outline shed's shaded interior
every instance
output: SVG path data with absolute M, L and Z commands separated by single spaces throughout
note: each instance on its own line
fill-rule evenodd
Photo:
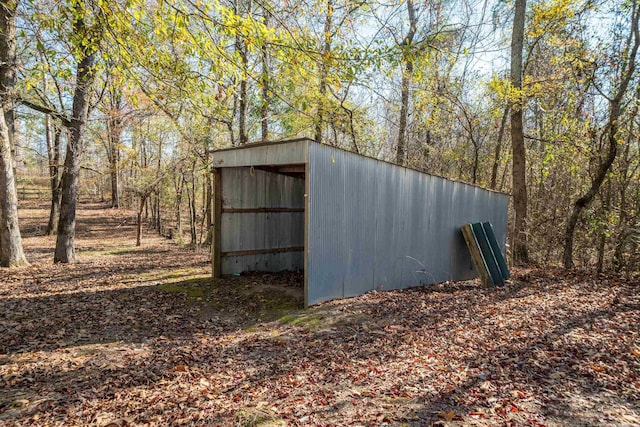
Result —
M 261 271 L 272 272 L 288 270 L 304 270 L 304 165 L 279 165 L 277 166 L 243 167 L 224 168 L 221 172 L 222 201 L 221 220 L 221 274 L 236 274 L 249 271 Z

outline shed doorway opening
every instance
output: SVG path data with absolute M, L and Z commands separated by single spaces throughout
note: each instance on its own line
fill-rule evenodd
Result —
M 290 164 L 288 165 L 231 167 L 218 169 L 215 173 L 216 189 L 220 199 L 213 201 L 218 206 L 216 214 L 219 218 L 217 230 L 219 245 L 219 275 L 237 275 L 248 272 L 304 271 L 305 221 L 305 164 Z

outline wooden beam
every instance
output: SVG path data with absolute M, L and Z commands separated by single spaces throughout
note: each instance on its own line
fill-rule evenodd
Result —
M 294 165 L 290 166 L 278 166 L 277 169 L 282 173 L 305 173 L 305 165 Z
M 247 255 L 268 254 L 304 251 L 304 246 L 298 246 L 294 247 L 275 248 L 265 249 L 245 250 L 239 251 L 235 251 L 221 252 L 221 256 L 224 257 L 243 256 Z
M 256 166 L 255 169 L 263 170 L 267 172 L 285 175 L 290 176 L 295 178 L 304 179 L 304 165 L 287 165 L 285 166 Z
M 213 216 L 211 244 L 212 277 L 217 278 L 221 277 L 221 236 L 222 192 L 221 173 L 219 169 L 212 169 L 212 196 L 211 198 L 213 206 L 211 207 Z
M 304 302 L 305 310 L 309 306 L 308 302 L 309 286 L 309 218 L 310 199 L 309 197 L 310 191 L 310 173 L 309 175 L 310 167 L 309 159 L 307 156 L 307 161 L 305 164 L 305 173 L 304 177 L 305 181 L 304 198 L 305 211 L 304 216 L 304 265 L 303 267 L 304 271 Z
M 228 208 L 222 209 L 222 213 L 283 213 L 304 213 L 304 208 L 290 208 L 277 207 L 273 208 Z

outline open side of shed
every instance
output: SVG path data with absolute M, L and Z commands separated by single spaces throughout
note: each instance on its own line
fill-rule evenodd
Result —
M 472 279 L 476 274 L 460 228 L 465 223 L 491 221 L 503 252 L 506 240 L 508 195 L 434 176 L 304 139 L 250 145 L 213 152 L 214 181 L 214 225 L 212 260 L 214 277 L 250 271 L 304 270 L 305 306 L 333 299 L 359 295 L 373 289 L 396 289 L 451 280 Z

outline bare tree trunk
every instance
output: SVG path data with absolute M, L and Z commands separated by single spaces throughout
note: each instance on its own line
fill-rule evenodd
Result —
M 55 235 L 57 232 L 61 199 L 60 155 L 60 148 L 62 129 L 51 123 L 51 117 L 47 114 L 45 125 L 48 158 L 49 164 L 49 171 L 51 194 L 51 202 L 49 219 L 45 235 Z
M 499 130 L 497 140 L 495 151 L 490 184 L 490 188 L 495 190 L 497 185 L 497 178 L 500 161 L 500 158 L 502 150 L 502 143 L 505 131 L 507 119 L 509 115 L 509 105 L 505 106 L 505 107 Z
M 109 163 L 109 169 L 111 192 L 111 208 L 120 208 L 119 180 L 120 154 L 121 136 L 124 124 L 122 113 L 122 91 L 116 82 L 110 82 L 108 106 L 106 122 L 107 138 L 107 156 Z
M 9 130 L 5 121 L 4 109 L 0 107 L 0 220 L 0 266 L 7 267 L 21 266 L 28 264 L 23 250 L 21 236 L 18 221 L 18 203 L 16 190 L 10 139 L 9 136 Z
M 191 169 L 190 174 L 190 182 L 187 188 L 187 194 L 189 210 L 190 239 L 190 244 L 195 248 L 197 245 L 197 229 L 196 218 L 197 214 L 196 205 L 195 183 L 196 179 L 195 174 L 195 162 L 194 162 Z
M 513 88 L 519 91 L 519 101 L 513 104 L 511 108 L 512 167 L 512 176 L 513 200 L 515 213 L 514 230 L 514 248 L 513 255 L 515 261 L 525 263 L 529 261 L 526 226 L 527 210 L 526 163 L 526 154 L 524 142 L 523 120 L 524 100 L 521 93 L 522 85 L 524 28 L 525 22 L 526 0 L 515 0 L 515 12 L 512 35 L 511 48 L 511 81 Z
M 407 119 L 409 107 L 410 91 L 410 84 L 413 74 L 413 59 L 410 51 L 417 28 L 417 22 L 413 0 L 407 0 L 408 15 L 410 28 L 406 36 L 400 45 L 402 52 L 402 60 L 404 64 L 401 85 L 401 105 L 398 129 L 398 135 L 396 145 L 396 163 L 400 165 L 404 165 L 406 160 L 406 139 Z
M 617 154 L 617 134 L 621 112 L 621 103 L 636 69 L 636 57 L 640 42 L 640 34 L 638 24 L 640 12 L 638 4 L 634 2 L 632 11 L 630 41 L 627 47 L 629 55 L 621 68 L 620 83 L 614 95 L 609 101 L 609 116 L 606 128 L 608 148 L 607 154 L 598 166 L 596 173 L 587 192 L 575 201 L 567 225 L 564 238 L 563 264 L 566 269 L 573 267 L 573 246 L 575 230 L 580 216 L 584 208 L 588 206 L 596 195 L 607 176 Z M 633 44 L 630 43 L 633 38 Z
M 472 137 L 472 143 L 474 150 L 474 155 L 472 171 L 472 182 L 474 185 L 477 183 L 477 179 L 479 164 L 479 144 L 474 137 L 473 139 Z
M 119 171 L 121 134 L 122 130 L 122 120 L 118 117 L 110 117 L 107 119 L 108 149 L 109 153 L 108 154 L 110 178 L 111 190 L 111 208 L 120 208 L 119 185 Z M 117 111 L 111 111 L 108 113 L 112 115 L 120 113 Z
M 318 87 L 319 94 L 315 122 L 315 141 L 319 143 L 323 143 L 323 135 L 325 108 L 325 99 L 327 91 L 327 81 L 329 69 L 328 56 L 330 55 L 332 42 L 332 31 L 334 8 L 334 0 L 327 0 L 326 7 L 327 7 L 324 25 L 324 43 L 322 51 L 322 56 L 320 60 L 320 69 Z
M 238 96 L 239 118 L 239 145 L 245 145 L 248 141 L 247 131 L 246 128 L 248 104 L 248 85 L 246 73 L 248 73 L 248 53 L 244 38 L 238 33 L 236 36 L 235 44 L 236 50 L 239 53 L 242 67 L 242 76 L 240 82 L 240 88 Z M 239 4 L 241 0 L 236 0 L 236 13 L 241 14 Z M 249 2 L 247 9 L 251 11 L 251 3 Z
M 137 213 L 136 234 L 136 246 L 141 246 L 142 223 L 142 215 L 149 193 L 141 196 Z
M 176 195 L 176 233 L 179 244 L 182 244 L 183 239 L 182 234 L 182 218 L 181 211 L 182 199 L 184 183 L 184 176 L 181 171 L 178 171 L 178 175 L 174 179 Z
M 606 232 L 606 226 L 601 225 L 601 229 L 598 234 L 597 259 L 596 271 L 599 273 L 603 272 L 605 255 L 607 233 Z M 609 180 L 609 185 L 606 186 L 606 194 L 603 201 L 602 212 L 603 216 L 607 216 L 610 209 L 611 203 L 611 186 Z
M 270 98 L 269 91 L 269 58 L 267 45 L 265 43 L 261 49 L 261 53 L 262 71 L 260 80 L 261 84 L 262 99 L 260 112 L 261 126 L 261 141 L 267 141 L 269 137 L 269 132 L 268 119 Z M 263 14 L 264 24 L 267 28 L 269 25 L 269 13 L 265 5 L 263 5 Z
M 619 174 L 621 175 L 619 193 L 620 200 L 619 205 L 619 231 L 616 233 L 615 246 L 613 258 L 613 264 L 614 270 L 618 272 L 622 269 L 624 262 L 623 258 L 624 242 L 626 238 L 627 226 L 627 193 L 633 172 L 630 173 L 629 168 L 631 163 L 630 154 L 630 150 L 632 145 L 632 141 L 635 136 L 634 130 L 637 116 L 639 111 L 638 103 L 640 100 L 640 85 L 636 89 L 635 99 L 636 101 L 629 116 L 629 129 L 625 146 L 623 153 L 622 166 Z M 640 168 L 639 164 L 636 168 Z
M 62 196 L 60 210 L 60 217 L 54 259 L 55 263 L 73 263 L 77 262 L 74 245 L 80 164 L 83 150 L 83 141 L 87 123 L 89 105 L 90 91 L 94 81 L 95 73 L 94 67 L 97 48 L 92 41 L 85 40 L 81 49 L 82 57 L 78 63 L 76 83 L 73 100 L 72 115 L 69 126 L 69 136 L 62 180 Z M 73 33 L 79 35 L 87 32 L 83 19 L 86 12 L 80 2 L 75 2 L 74 7 L 75 17 L 73 25 Z
M 355 129 L 354 126 L 354 119 L 353 110 L 348 108 L 343 105 L 342 106 L 343 108 L 347 113 L 349 117 L 349 131 L 350 136 L 351 148 L 353 152 L 358 153 L 360 152 L 357 142 Z
M 12 93 L 15 79 L 16 51 L 16 12 L 17 2 L 2 0 L 0 4 L 0 266 L 10 267 L 28 265 L 23 249 L 18 218 L 18 203 L 14 171 L 14 157 L 12 149 L 13 111 Z
M 162 225 L 161 204 L 161 192 L 159 189 L 156 193 L 156 201 L 157 205 L 156 208 L 157 213 L 156 222 L 157 220 L 156 228 L 159 233 L 162 229 Z
M 5 119 L 12 151 L 12 157 L 14 157 L 14 143 L 13 139 L 15 131 L 15 115 L 13 97 L 13 93 L 15 84 L 16 66 L 16 12 L 19 1 L 5 0 L 0 0 L 0 95 L 3 106 Z
M 205 182 L 205 186 L 204 191 L 206 195 L 205 200 L 205 209 L 206 229 L 207 231 L 206 238 L 203 244 L 208 246 L 211 242 L 211 232 L 213 223 L 212 206 L 212 180 L 211 174 L 208 170 L 205 175 L 206 177 Z

